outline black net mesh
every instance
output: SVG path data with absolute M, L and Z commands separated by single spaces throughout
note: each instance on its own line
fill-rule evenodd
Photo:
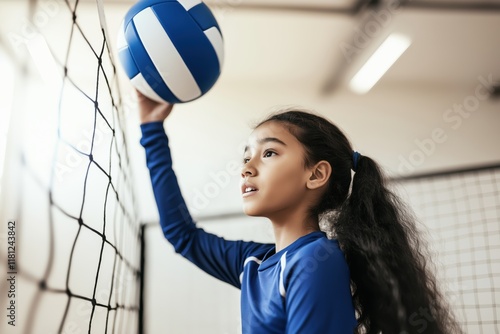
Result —
M 29 14 L 33 21 L 42 14 L 48 15 L 51 20 L 26 39 L 26 46 L 30 53 L 27 68 L 35 68 L 34 63 L 40 63 L 45 47 L 56 69 L 44 77 L 44 66 L 38 66 L 41 77 L 34 71 L 25 81 L 23 97 L 29 99 L 36 95 L 35 89 L 47 89 L 48 102 L 43 99 L 39 102 L 47 111 L 28 109 L 16 116 L 20 141 L 18 151 L 9 155 L 19 167 L 12 175 L 4 174 L 5 179 L 17 175 L 15 207 L 17 257 L 16 261 L 17 311 L 16 333 L 136 333 L 139 327 L 141 269 L 140 265 L 141 231 L 136 208 L 129 156 L 127 150 L 126 127 L 115 64 L 110 48 L 102 2 L 66 1 L 47 2 L 31 1 Z M 40 84 L 30 85 L 33 73 L 37 74 Z M 85 6 L 85 24 L 81 23 L 81 6 Z M 3 264 L 6 259 L 2 248 Z M 2 292 L 6 285 L 2 281 Z

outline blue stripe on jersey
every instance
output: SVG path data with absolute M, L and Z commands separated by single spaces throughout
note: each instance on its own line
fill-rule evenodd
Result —
M 217 79 L 220 73 L 218 58 L 212 45 L 204 33 L 180 3 L 176 2 L 169 2 L 152 6 L 153 11 L 190 71 L 203 94 L 206 93 Z M 192 22 L 191 25 L 186 23 Z
M 142 75 L 151 88 L 163 99 L 172 103 L 177 103 L 181 101 L 169 90 L 150 58 L 143 45 L 138 35 L 133 21 L 126 27 L 125 36 L 130 49 L 132 50 L 131 55 Z
M 125 71 L 129 79 L 133 79 L 136 75 L 140 73 L 139 69 L 138 69 L 134 59 L 131 54 L 129 47 L 127 46 L 119 51 L 118 55 Z
M 192 17 L 199 25 L 203 31 L 215 26 L 221 33 L 221 31 L 216 20 L 212 13 L 205 3 L 200 3 L 189 10 L 188 12 Z

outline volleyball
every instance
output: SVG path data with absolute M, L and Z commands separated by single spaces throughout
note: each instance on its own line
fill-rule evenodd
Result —
M 181 103 L 195 100 L 208 92 L 219 78 L 224 58 L 224 50 L 222 33 L 215 18 L 209 8 L 201 0 L 141 0 L 128 10 L 119 31 L 117 45 L 119 58 L 126 74 L 135 88 L 148 97 L 158 102 Z

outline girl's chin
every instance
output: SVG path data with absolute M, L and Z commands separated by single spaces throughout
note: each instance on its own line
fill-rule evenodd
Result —
M 246 210 L 244 209 L 243 211 L 245 215 L 250 216 L 254 216 L 252 217 L 259 216 L 258 213 L 254 212 L 256 211 L 250 210 Z
M 262 216 L 261 211 L 257 209 L 252 207 L 253 206 L 248 205 L 244 205 L 243 207 L 243 211 L 245 215 L 250 216 L 254 216 L 254 217 L 258 216 Z

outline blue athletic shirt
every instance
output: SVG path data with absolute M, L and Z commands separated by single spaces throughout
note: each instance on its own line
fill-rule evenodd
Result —
M 172 167 L 172 161 L 167 137 L 161 121 L 141 124 L 142 137 L 140 143 L 145 148 L 147 164 L 149 169 L 155 198 L 158 207 L 161 227 L 166 238 L 173 246 L 175 251 L 209 274 L 241 290 L 241 317 L 243 334 L 299 333 L 310 334 L 339 334 L 352 333 L 356 323 L 350 288 L 350 273 L 343 253 L 336 239 L 328 239 L 325 233 L 321 231 L 313 232 L 301 237 L 285 248 L 276 253 L 274 244 L 266 244 L 239 240 L 231 241 L 207 232 L 196 226 L 188 211 Z

